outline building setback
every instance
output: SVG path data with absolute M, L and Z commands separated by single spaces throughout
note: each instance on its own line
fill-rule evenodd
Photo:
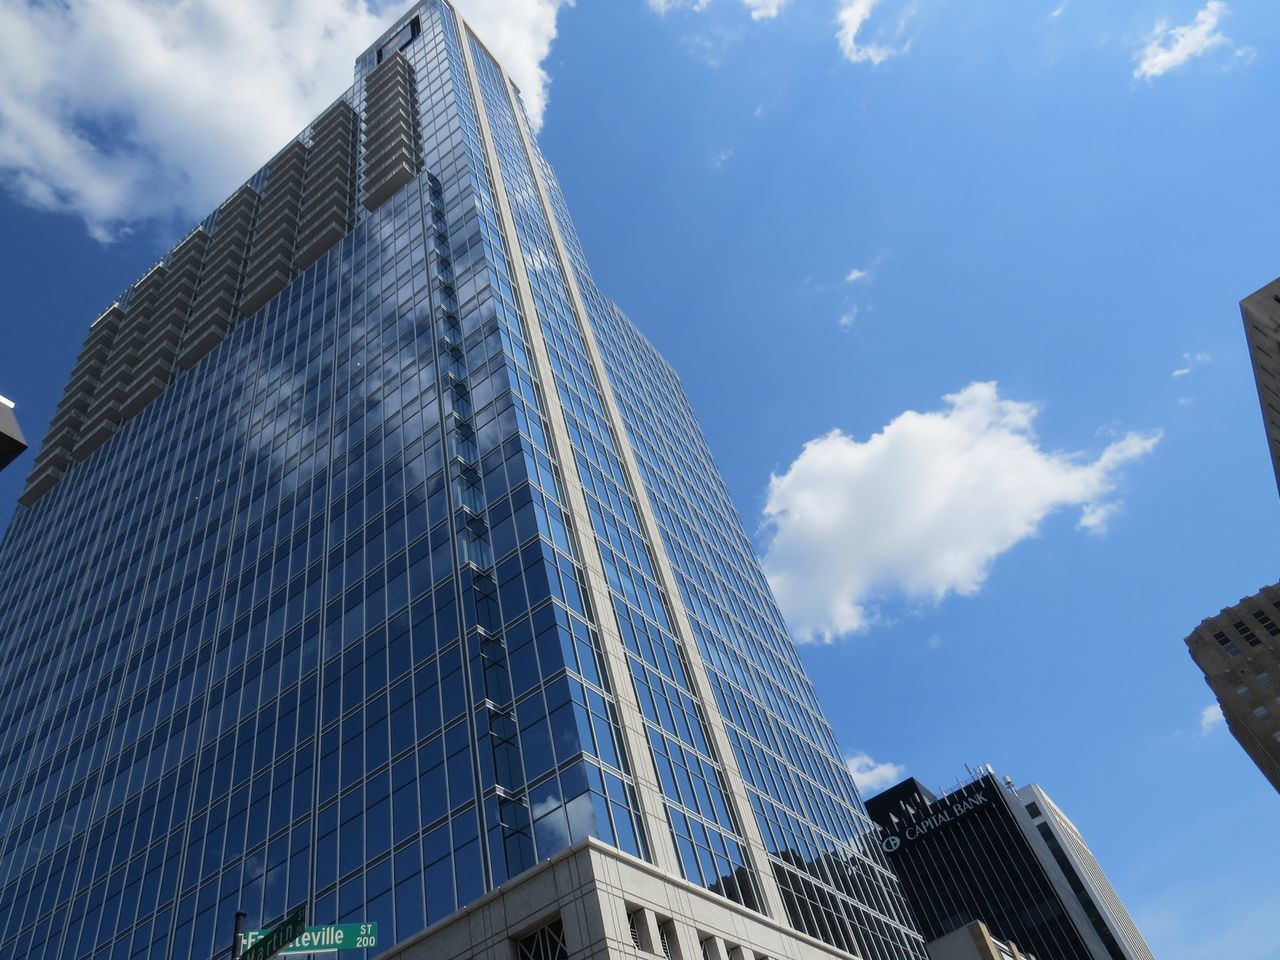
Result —
M 1229 730 L 1273 787 L 1280 792 L 1280 586 L 1273 585 L 1202 622 L 1185 640 L 1188 650 L 1217 699 Z
M 883 830 L 881 839 L 926 940 L 935 941 L 977 920 L 985 923 L 993 937 L 1013 943 L 1039 960 L 1154 960 L 1151 953 L 1075 827 L 1037 785 L 1016 790 L 1007 778 L 1001 783 L 989 767 L 940 798 L 911 778 L 868 800 L 866 808 Z
M 307 925 L 377 923 L 377 948 L 343 954 L 526 959 L 660 954 L 680 960 L 825 957 L 924 960 L 907 908 L 674 371 L 594 283 L 559 188 L 504 71 L 444 0 L 425 0 L 357 59 L 354 84 L 93 322 L 0 553 L 0 949 L 12 960 L 225 959 L 237 909 L 255 932 L 305 907 Z

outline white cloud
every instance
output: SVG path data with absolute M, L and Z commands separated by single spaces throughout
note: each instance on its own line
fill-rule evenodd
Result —
M 1120 508 L 1119 504 L 1115 502 L 1101 502 L 1084 504 L 1077 526 L 1081 529 L 1095 536 L 1101 536 L 1106 533 L 1108 524 L 1111 518 L 1119 512 Z
M 1049 17 L 1054 18 L 1060 17 L 1065 11 L 1069 5 L 1069 0 L 1066 0 L 1049 13 Z
M 650 8 L 661 15 L 677 9 L 689 9 L 698 13 L 706 8 L 711 0 L 648 0 Z
M 750 12 L 751 18 L 757 20 L 775 18 L 791 0 L 741 0 Z
M 875 278 L 874 271 L 882 261 L 882 256 L 877 256 L 868 267 L 852 267 L 844 278 L 846 284 L 870 284 Z M 861 307 L 857 303 L 853 303 L 851 298 L 847 298 L 845 302 L 848 306 L 838 318 L 837 322 L 840 328 L 847 331 L 853 327 L 861 311 Z
M 1139 62 L 1133 73 L 1134 78 L 1152 80 L 1179 67 L 1217 47 L 1230 42 L 1227 36 L 1218 30 L 1219 22 L 1227 12 L 1227 4 L 1221 0 L 1209 0 L 1189 25 L 1171 26 L 1166 19 L 1157 22 L 1145 46 L 1134 57 Z
M 1234 50 L 1234 62 L 1233 66 L 1244 67 L 1252 63 L 1257 58 L 1257 51 L 1254 47 L 1244 46 Z
M 399 3 L 386 11 L 367 0 L 95 0 L 78 0 L 73 4 L 0 0 L 0 181 L 18 200 L 37 208 L 80 216 L 95 237 L 106 240 L 126 232 L 131 221 L 176 220 L 187 224 L 200 217 L 266 161 L 350 84 L 354 59 L 402 11 Z M 546 101 L 547 78 L 541 67 L 556 33 L 556 14 L 567 0 L 460 0 L 459 6 L 520 87 L 533 120 L 539 123 Z
M 879 65 L 889 58 L 906 52 L 910 44 L 895 46 L 879 40 L 860 44 L 858 36 L 880 0 L 842 0 L 837 16 L 837 39 L 844 56 L 853 63 L 869 63 Z M 899 34 L 902 27 L 900 23 Z
M 1193 353 L 1183 353 L 1184 366 L 1174 369 L 1171 374 L 1172 377 L 1177 378 L 1183 377 L 1189 374 L 1198 366 L 1212 362 L 1212 356 L 1206 352 L 1201 351 Z
M 905 775 L 905 766 L 888 762 L 878 763 L 865 752 L 846 757 L 846 764 L 860 793 L 867 793 L 880 790 L 899 782 Z
M 712 160 L 712 165 L 717 169 L 721 168 L 733 155 L 733 151 L 730 147 L 719 150 Z
M 945 410 L 922 413 L 907 410 L 863 443 L 837 429 L 808 443 L 784 473 L 772 476 L 764 513 L 766 540 L 764 566 L 796 638 L 801 641 L 827 641 L 864 628 L 874 619 L 876 602 L 891 597 L 937 602 L 952 593 L 967 595 L 980 590 L 996 557 L 1036 532 L 1047 515 L 1069 507 L 1081 507 L 1080 528 L 1100 534 L 1115 510 L 1111 497 L 1125 465 L 1151 452 L 1161 435 L 1129 433 L 1111 443 L 1095 458 L 1041 449 L 1031 427 L 1038 411 L 1034 405 L 1000 398 L 995 382 L 975 383 L 947 397 Z
M 741 0 L 753 20 L 771 19 L 777 17 L 785 6 L 792 0 Z M 701 12 L 708 8 L 711 0 L 648 0 L 650 8 L 661 15 L 676 10 L 689 10 L 693 12 Z
M 1200 726 L 1201 734 L 1206 736 L 1212 733 L 1225 724 L 1225 720 L 1219 703 L 1215 702 L 1203 708 L 1200 714 Z

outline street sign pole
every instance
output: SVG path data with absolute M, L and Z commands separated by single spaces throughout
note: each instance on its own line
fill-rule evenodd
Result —
M 244 911 L 237 911 L 235 915 L 233 938 L 230 956 L 231 960 L 237 960 L 240 956 L 240 945 L 242 933 L 243 923 L 247 915 Z
M 304 903 L 287 915 L 280 924 L 269 930 L 261 931 L 261 936 L 255 938 L 253 943 L 241 955 L 240 960 L 270 960 L 277 955 L 289 944 L 304 932 L 306 923 L 306 904 Z

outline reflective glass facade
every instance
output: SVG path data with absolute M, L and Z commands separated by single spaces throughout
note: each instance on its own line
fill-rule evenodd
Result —
M 355 226 L 262 305 L 15 516 L 0 553 L 7 576 L 0 608 L 0 957 L 81 960 L 226 957 L 236 909 L 261 928 L 306 902 L 312 923 L 378 921 L 384 949 L 588 834 L 844 949 L 875 960 L 924 956 L 851 781 L 675 375 L 625 317 L 595 289 L 559 190 L 504 73 L 446 3 L 430 0 L 412 9 L 359 60 L 346 103 L 365 119 Z M 366 123 L 387 60 L 410 81 L 408 134 L 372 132 Z M 212 251 L 234 226 L 222 210 L 202 225 Z M 273 161 L 249 185 L 268 199 L 282 168 Z M 142 309 L 145 277 L 117 305 L 123 315 Z M 378 191 L 403 167 L 404 186 L 374 204 Z

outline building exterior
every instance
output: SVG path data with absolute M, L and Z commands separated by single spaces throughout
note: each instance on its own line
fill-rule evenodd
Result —
M 15 415 L 13 402 L 0 395 L 0 469 L 4 468 L 10 464 L 27 449 L 27 445 Z
M 1239 303 L 1254 373 L 1270 454 L 1278 485 L 1280 487 L 1280 278 L 1251 294 Z
M 925 938 L 933 942 L 976 920 L 985 923 L 993 937 L 1012 942 L 1041 960 L 1154 960 L 1151 953 L 1075 827 L 1037 785 L 1015 790 L 1011 780 L 999 781 L 988 766 L 941 797 L 911 778 L 868 800 L 866 808 L 883 830 L 882 840 Z
M 1276 681 L 1280 671 L 1280 584 L 1272 585 L 1203 621 L 1185 640 L 1190 654 L 1216 697 L 1231 732 L 1271 785 L 1280 792 L 1280 691 Z M 1244 298 L 1240 304 L 1273 469 L 1280 485 L 1280 278 Z
M 637 958 L 671 960 L 825 960 L 848 956 L 816 939 L 701 887 L 675 878 L 651 865 L 589 836 L 402 943 L 380 960 L 470 960 L 475 957 L 509 960 Z
M 1112 956 L 1152 960 L 1151 952 L 1078 829 L 1041 787 L 1033 783 L 1016 791 L 1016 795 L 1030 818 L 1035 829 L 1094 929 Z
M 309 924 L 377 923 L 377 954 L 439 948 L 466 927 L 470 956 L 678 955 L 924 959 L 923 945 L 674 372 L 593 282 L 559 188 L 502 69 L 444 0 L 417 4 L 356 61 L 355 84 L 93 322 L 0 552 L 0 730 L 0 956 L 17 960 L 225 959 L 238 909 L 249 931 L 271 927 L 303 904 Z M 569 899 L 516 910 L 549 876 Z
M 1276 790 L 1280 791 L 1280 586 L 1272 585 L 1203 621 L 1185 640 L 1189 652 L 1217 699 L 1229 729 L 1262 773 Z
M 973 921 L 943 937 L 928 943 L 926 947 L 930 960 L 1036 960 L 1032 955 L 1021 952 L 1016 945 L 1001 941 L 993 937 L 985 924 L 980 921 Z

